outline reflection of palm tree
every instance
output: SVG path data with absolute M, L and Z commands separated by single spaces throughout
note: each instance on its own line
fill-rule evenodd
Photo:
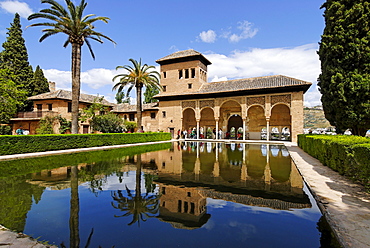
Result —
M 115 215 L 115 217 L 124 217 L 128 216 L 133 215 L 133 219 L 128 225 L 138 222 L 138 226 L 140 224 L 140 220 L 145 221 L 149 218 L 154 217 L 158 213 L 159 209 L 159 201 L 160 195 L 156 194 L 150 196 L 148 191 L 143 195 L 141 195 L 141 157 L 140 153 L 137 157 L 136 183 L 135 195 L 133 195 L 131 190 L 126 186 L 126 190 L 127 196 L 124 195 L 121 190 L 117 190 L 117 192 L 113 192 L 112 195 L 113 200 L 117 202 L 116 204 L 112 201 L 112 206 L 117 209 L 118 209 L 125 213 L 119 216 Z

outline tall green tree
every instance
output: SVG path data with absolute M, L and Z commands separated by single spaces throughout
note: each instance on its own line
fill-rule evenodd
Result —
M 133 88 L 136 87 L 137 105 L 137 125 L 139 133 L 142 129 L 142 90 L 143 86 L 153 88 L 160 90 L 162 88 L 159 82 L 160 74 L 156 71 L 154 66 L 150 66 L 146 64 L 142 64 L 141 58 L 139 62 L 133 59 L 129 59 L 133 66 L 128 65 L 122 66 L 117 66 L 116 70 L 123 68 L 127 71 L 127 73 L 121 74 L 116 75 L 113 79 L 114 82 L 118 78 L 120 81 L 113 86 L 113 90 L 118 90 L 118 92 L 122 92 L 127 85 L 129 87 L 126 95 L 128 96 Z
M 98 42 L 103 43 L 102 37 L 114 43 L 115 43 L 111 38 L 101 33 L 95 31 L 95 27 L 93 24 L 98 21 L 103 21 L 104 23 L 108 23 L 109 17 L 99 17 L 93 14 L 89 14 L 84 17 L 84 12 L 87 6 L 86 0 L 81 0 L 80 4 L 76 5 L 70 0 L 65 0 L 67 8 L 65 8 L 55 0 L 41 0 L 41 3 L 45 3 L 50 4 L 50 8 L 40 10 L 40 13 L 35 13 L 29 16 L 27 20 L 31 20 L 40 18 L 47 19 L 47 22 L 43 22 L 31 24 L 30 26 L 43 26 L 47 27 L 41 31 L 44 32 L 39 41 L 41 42 L 49 37 L 59 33 L 63 33 L 67 35 L 67 39 L 63 46 L 67 47 L 70 43 L 72 48 L 71 60 L 72 82 L 72 128 L 71 132 L 74 134 L 78 133 L 78 121 L 80 89 L 81 57 L 81 47 L 86 44 L 94 60 L 95 58 L 90 42 L 90 39 Z
M 16 13 L 13 22 L 8 30 L 7 35 L 6 41 L 2 44 L 3 50 L 1 53 L 0 68 L 7 69 L 14 81 L 19 87 L 21 89 L 27 91 L 27 97 L 32 96 L 33 88 L 32 86 L 33 72 L 32 68 L 29 63 L 27 50 L 23 36 L 22 29 L 20 21 L 20 17 L 18 13 Z M 28 103 L 18 105 L 18 111 L 28 111 L 32 109 L 32 104 Z
M 153 96 L 157 95 L 158 93 L 159 95 L 159 89 L 157 88 L 150 87 L 146 87 L 146 89 L 144 93 L 144 103 L 151 103 L 158 102 L 158 100 L 153 98 Z
M 26 97 L 26 92 L 22 89 L 22 85 L 17 85 L 14 81 L 12 74 L 9 69 L 0 69 L 0 123 L 8 123 L 10 118 L 12 118 L 17 111 L 17 107 L 22 105 Z
M 322 36 L 318 53 L 321 61 L 321 68 L 322 72 L 319 77 L 319 85 L 322 95 L 321 99 L 326 117 L 333 126 L 340 130 L 351 129 L 353 134 L 363 136 L 370 127 L 370 2 L 365 0 L 328 0 L 321 6 L 324 8 L 325 28 Z
M 43 71 L 42 70 L 39 65 L 38 65 L 35 70 L 32 83 L 34 85 L 32 94 L 33 96 L 36 95 L 48 92 L 50 91 L 48 81 L 44 75 Z

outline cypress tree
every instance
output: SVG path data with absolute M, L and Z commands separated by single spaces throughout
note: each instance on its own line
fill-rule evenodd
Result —
M 48 80 L 46 79 L 42 70 L 39 65 L 38 65 L 35 70 L 34 75 L 32 82 L 33 88 L 32 96 L 48 92 L 50 91 L 49 88 Z
M 318 84 L 322 95 L 321 99 L 326 117 L 333 126 L 342 131 L 350 128 L 353 134 L 364 136 L 366 132 L 370 127 L 370 17 L 370 2 L 365 0 L 328 0 L 321 6 L 324 8 L 325 28 L 322 36 L 318 53 L 321 61 L 321 73 L 318 80 Z
M 32 67 L 29 65 L 28 56 L 27 50 L 25 45 L 25 41 L 22 35 L 22 31 L 20 21 L 20 17 L 18 13 L 16 13 L 13 22 L 8 30 L 7 35 L 6 41 L 2 44 L 3 50 L 1 53 L 1 59 L 0 68 L 4 69 L 8 69 L 11 74 L 13 75 L 14 81 L 21 88 L 27 92 L 27 97 L 32 95 L 33 89 L 32 85 L 33 73 Z M 17 111 L 25 111 L 30 110 L 31 106 L 19 106 Z

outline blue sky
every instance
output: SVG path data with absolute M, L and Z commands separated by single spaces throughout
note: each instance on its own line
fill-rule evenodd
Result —
M 320 71 L 320 62 L 317 55 L 318 45 L 324 26 L 323 11 L 320 7 L 324 0 L 174 0 L 87 0 L 88 4 L 85 14 L 94 14 L 111 18 L 108 24 L 101 22 L 96 24 L 96 30 L 103 33 L 113 39 L 118 45 L 106 41 L 102 44 L 92 41 L 96 59 L 92 59 L 86 46 L 82 50 L 82 62 L 81 91 L 88 94 L 105 96 L 107 100 L 114 102 L 115 93 L 112 89 L 112 77 L 117 74 L 116 66 L 130 64 L 129 59 L 142 59 L 146 64 L 158 66 L 156 60 L 177 51 L 192 49 L 202 53 L 212 62 L 208 73 L 209 81 L 216 81 L 281 74 L 314 83 L 305 96 L 305 106 L 313 106 L 321 104 L 316 84 Z M 21 22 L 28 52 L 30 64 L 35 68 L 39 64 L 48 80 L 55 81 L 58 89 L 70 89 L 71 47 L 62 48 L 67 35 L 59 34 L 48 38 L 40 44 L 41 28 L 37 27 L 25 28 L 32 23 L 27 20 L 27 15 L 50 6 L 38 0 L 0 0 L 0 43 L 5 42 L 7 29 L 14 18 L 14 13 L 18 12 L 22 17 Z

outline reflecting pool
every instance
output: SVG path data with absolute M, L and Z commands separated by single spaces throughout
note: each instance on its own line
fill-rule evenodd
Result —
M 57 156 L 34 159 L 0 162 L 0 173 L 9 168 L 8 177 L 0 177 L 0 223 L 9 228 L 62 247 L 243 247 L 320 247 L 322 216 L 284 146 L 260 144 L 178 142 L 167 144 L 158 151 L 148 149 L 126 152 L 122 149 L 91 153 Z

